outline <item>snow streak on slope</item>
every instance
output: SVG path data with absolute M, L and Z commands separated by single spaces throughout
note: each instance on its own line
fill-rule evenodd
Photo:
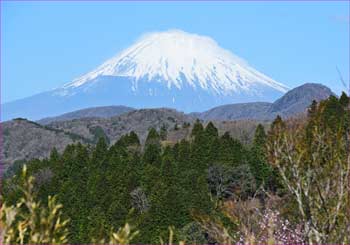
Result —
M 70 89 L 79 87 L 99 76 L 119 76 L 132 78 L 133 82 L 132 90 L 136 90 L 140 81 L 165 83 L 170 90 L 172 86 L 181 89 L 185 85 L 189 85 L 195 89 L 200 88 L 217 94 L 226 95 L 243 92 L 255 92 L 250 90 L 254 86 L 258 85 L 269 87 L 283 93 L 289 89 L 282 84 L 277 82 L 252 68 L 244 61 L 226 50 L 220 48 L 216 42 L 208 37 L 191 34 L 177 30 L 166 31 L 168 32 L 153 33 L 146 35 L 129 48 L 123 51 L 118 55 L 108 60 L 96 69 L 79 78 L 63 86 L 64 89 Z

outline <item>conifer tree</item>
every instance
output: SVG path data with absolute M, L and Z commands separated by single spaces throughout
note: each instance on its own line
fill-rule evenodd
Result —
M 154 164 L 158 166 L 160 166 L 161 159 L 160 158 L 161 150 L 160 137 L 156 130 L 153 128 L 152 127 L 149 131 L 145 144 L 145 150 L 143 156 L 143 162 L 147 164 Z
M 150 128 L 150 129 L 147 136 L 145 143 L 145 146 L 151 145 L 155 145 L 160 146 L 160 137 L 158 133 L 154 128 Z
M 256 129 L 253 141 L 253 144 L 255 147 L 264 148 L 266 143 L 267 137 L 264 127 L 260 124 L 259 123 Z
M 270 129 L 268 133 L 268 137 L 271 139 L 277 139 L 280 138 L 276 136 L 281 135 L 285 132 L 286 128 L 286 124 L 285 123 L 279 115 L 278 115 L 272 123 L 270 127 Z
M 342 92 L 342 93 L 339 99 L 339 102 L 343 107 L 347 107 L 350 103 L 350 99 L 345 92 Z
M 133 131 L 131 131 L 129 135 L 129 138 L 130 142 L 128 143 L 133 144 L 140 145 L 140 141 L 138 135 Z
M 322 113 L 321 111 L 320 118 L 321 125 L 325 128 L 331 129 L 334 133 L 344 120 L 343 119 L 342 115 L 344 114 L 344 109 L 337 98 L 335 96 L 331 95 L 328 100 L 322 101 L 320 106 L 322 109 Z
M 210 139 L 218 137 L 218 131 L 217 129 L 212 122 L 209 122 L 206 127 L 205 130 L 205 132 L 206 136 L 210 138 Z
M 202 123 L 198 120 L 200 119 L 197 119 L 194 124 L 192 129 L 191 136 L 195 138 L 201 134 L 202 134 L 202 133 L 204 130 Z
M 272 186 L 273 179 L 274 179 L 272 166 L 267 163 L 266 150 L 267 135 L 266 134 L 263 125 L 259 124 L 256 129 L 253 141 L 253 145 L 251 149 L 250 160 L 251 169 L 255 177 L 257 186 L 259 187 L 262 185 L 270 189 Z

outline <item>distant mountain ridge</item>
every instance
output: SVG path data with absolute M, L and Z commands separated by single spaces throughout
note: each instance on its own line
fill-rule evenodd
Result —
M 224 105 L 216 107 L 204 112 L 200 113 L 195 113 L 196 117 L 205 120 L 243 120 L 247 119 L 258 120 L 266 120 L 267 116 L 266 114 L 270 107 L 271 107 L 272 103 L 264 102 L 253 102 L 251 103 L 241 103 Z
M 277 115 L 281 115 L 283 117 L 288 117 L 305 112 L 308 107 L 312 102 L 314 100 L 318 101 L 323 100 L 334 94 L 329 88 L 323 85 L 315 83 L 307 83 L 291 90 L 273 103 L 263 102 L 242 103 L 222 105 L 203 112 L 197 112 L 189 113 L 188 115 L 195 118 L 199 118 L 203 120 L 267 120 L 265 121 L 273 120 Z M 108 106 L 104 107 L 93 107 L 71 112 L 54 117 L 42 119 L 36 122 L 43 124 L 48 124 L 57 121 L 64 121 L 76 119 L 93 117 L 100 118 L 107 118 L 119 115 L 136 109 L 130 107 L 120 106 Z
M 305 84 L 292 90 L 272 104 L 263 102 L 226 105 L 214 108 L 202 113 L 194 113 L 186 114 L 173 109 L 166 108 L 134 110 L 128 107 L 118 106 L 91 108 L 70 113 L 41 121 L 42 124 L 23 119 L 18 119 L 1 123 L 3 135 L 3 146 L 0 158 L 6 165 L 18 160 L 39 157 L 47 157 L 54 146 L 61 152 L 66 145 L 78 142 L 89 144 L 95 144 L 99 138 L 103 137 L 112 144 L 123 135 L 134 130 L 140 138 L 141 142 L 144 142 L 149 128 L 153 127 L 158 130 L 163 126 L 168 127 L 167 143 L 175 142 L 190 137 L 191 128 L 195 119 L 199 118 L 205 121 L 213 121 L 221 134 L 227 131 L 233 136 L 244 141 L 253 137 L 255 128 L 258 123 L 269 124 L 278 113 L 284 117 L 296 116 L 301 113 L 305 113 L 312 100 L 323 100 L 334 94 L 329 88 L 319 84 Z
M 216 107 L 204 112 L 194 114 L 199 118 L 205 120 L 241 120 L 245 119 L 260 120 L 273 120 L 278 115 L 286 118 L 300 114 L 305 113 L 307 109 L 311 104 L 313 100 L 318 101 L 326 99 L 331 95 L 335 95 L 329 88 L 321 84 L 313 83 L 307 83 L 291 90 L 273 103 L 260 102 L 237 104 L 233 104 Z
M 135 109 L 130 107 L 124 106 L 105 106 L 101 107 L 96 107 L 83 109 L 67 113 L 54 117 L 43 118 L 43 119 L 36 121 L 39 123 L 44 125 L 52 122 L 59 121 L 64 121 L 77 119 L 86 118 L 107 118 L 120 115 L 121 114 L 135 110 Z

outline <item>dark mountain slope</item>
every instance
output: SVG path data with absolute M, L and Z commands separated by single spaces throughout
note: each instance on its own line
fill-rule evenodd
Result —
M 181 112 L 171 109 L 161 108 L 159 109 L 147 109 L 135 110 L 115 117 L 107 118 L 85 118 L 66 121 L 58 121 L 48 124 L 49 127 L 65 131 L 66 132 L 77 134 L 92 141 L 96 141 L 98 137 L 97 133 L 104 133 L 111 143 L 112 143 L 119 139 L 123 135 L 131 131 L 135 131 L 139 136 L 141 141 L 145 140 L 149 128 L 153 127 L 159 129 L 164 125 L 169 129 L 173 129 L 176 125 L 180 127 L 185 122 L 190 122 L 195 119 Z
M 255 103 L 244 103 L 225 105 L 217 107 L 199 114 L 199 117 L 206 120 L 231 120 L 256 119 L 260 120 L 266 118 L 266 113 L 269 109 L 272 103 L 262 102 L 257 102 Z
M 38 121 L 37 122 L 44 125 L 56 121 L 64 121 L 83 118 L 107 118 L 120 115 L 121 114 L 135 110 L 134 108 L 123 106 L 103 106 L 101 107 L 96 107 L 79 110 L 67 113 L 54 117 L 50 117 L 42 119 Z
M 2 167 L 17 160 L 28 159 L 39 157 L 45 157 L 49 156 L 50 151 L 55 147 L 58 151 L 62 151 L 66 145 L 76 142 L 89 143 L 89 141 L 78 135 L 61 130 L 48 127 L 23 119 L 14 119 L 14 120 L 2 123 L 1 124 L 3 139 L 3 143 L 0 155 L 1 159 L 1 165 Z
M 320 84 L 308 83 L 291 90 L 273 103 L 250 103 L 226 105 L 213 108 L 210 110 L 200 113 L 195 113 L 196 116 L 204 120 L 240 120 L 244 119 L 265 120 L 273 120 L 278 114 L 286 118 L 305 112 L 312 102 L 314 100 L 319 101 L 327 98 L 334 93 L 327 87 Z
M 103 137 L 112 144 L 118 140 L 123 135 L 131 131 L 135 131 L 138 135 L 142 144 L 145 141 L 149 128 L 153 127 L 159 130 L 164 124 L 168 129 L 167 139 L 162 142 L 165 144 L 173 144 L 182 139 L 190 137 L 194 118 L 176 110 L 161 108 L 163 109 L 147 109 L 137 110 L 117 116 L 109 118 L 84 118 L 65 121 L 56 121 L 44 126 L 24 119 L 17 119 L 2 123 L 4 138 L 4 146 L 1 150 L 1 166 L 5 167 L 17 160 L 47 157 L 54 146 L 61 152 L 66 145 L 76 142 L 81 142 L 85 144 L 95 144 L 100 137 Z M 234 137 L 239 139 L 243 142 L 248 143 L 252 138 L 258 121 L 246 120 L 248 121 L 213 121 L 221 135 L 227 131 Z
M 289 117 L 288 116 L 304 112 L 310 105 L 313 100 L 320 101 L 326 99 L 331 95 L 334 94 L 329 88 L 325 86 L 320 84 L 311 83 L 307 83 L 291 90 L 279 99 L 275 101 L 272 105 L 269 110 L 270 113 L 277 113 L 283 116 Z

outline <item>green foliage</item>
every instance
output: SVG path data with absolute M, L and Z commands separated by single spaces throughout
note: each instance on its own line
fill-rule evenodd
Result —
M 35 192 L 35 178 L 27 175 L 27 168 L 25 164 L 20 177 L 23 183 L 17 186 L 21 192 L 21 197 L 16 204 L 8 206 L 5 202 L 0 209 L 0 225 L 1 223 L 0 240 L 0 244 L 63 244 L 67 243 L 69 235 L 68 231 L 69 219 L 64 219 L 62 214 L 63 208 L 62 204 L 57 203 L 56 196 L 52 197 L 48 195 L 48 201 L 46 205 L 37 200 L 38 199 Z M 127 223 L 115 232 L 111 228 L 108 235 L 108 239 L 102 238 L 90 237 L 89 241 L 102 244 L 130 244 L 133 239 L 137 236 L 139 232 L 135 230 Z
M 209 122 L 206 127 L 205 130 L 205 134 L 208 136 L 206 137 L 213 138 L 218 137 L 218 131 L 217 129 L 212 122 Z
M 202 228 L 197 222 L 193 221 L 184 226 L 181 230 L 180 233 L 181 240 L 185 241 L 186 244 L 208 244 L 208 241 L 205 236 L 206 234 L 204 230 Z
M 195 127 L 199 128 L 192 142 L 183 140 L 174 146 L 161 149 L 160 142 L 160 137 L 155 130 L 151 129 L 146 141 L 144 152 L 130 150 L 131 146 L 140 147 L 137 135 L 133 132 L 120 138 L 118 142 L 109 148 L 103 136 L 98 142 L 95 148 L 87 147 L 80 144 L 68 146 L 60 156 L 54 148 L 49 159 L 41 161 L 35 160 L 30 162 L 30 172 L 35 175 L 41 176 L 48 171 L 52 172 L 52 177 L 43 179 L 36 187 L 41 198 L 51 194 L 57 194 L 60 202 L 65 206 L 63 216 L 72 219 L 68 226 L 70 233 L 67 241 L 75 243 L 88 243 L 92 237 L 100 239 L 96 241 L 109 241 L 109 227 L 121 227 L 129 215 L 129 210 L 135 207 L 137 215 L 132 217 L 133 221 L 140 228 L 140 234 L 135 238 L 135 242 L 159 243 L 159 236 L 166 237 L 169 225 L 180 230 L 193 221 L 192 213 L 194 210 L 204 214 L 209 214 L 214 210 L 215 206 L 209 195 L 210 190 L 207 179 L 207 170 L 210 162 L 214 161 L 228 169 L 233 168 L 228 178 L 237 195 L 244 192 L 249 196 L 252 191 L 243 184 L 254 180 L 250 174 L 246 175 L 244 171 L 237 171 L 243 163 L 242 159 L 248 159 L 248 153 L 240 143 L 226 134 L 219 138 L 217 130 L 212 123 L 208 124 L 205 131 L 200 123 Z M 17 185 L 19 180 L 5 185 L 6 198 L 15 202 L 18 198 L 18 193 L 11 190 L 10 186 Z M 174 242 L 185 239 L 179 235 L 173 237 Z M 197 234 L 193 241 L 204 238 Z M 135 206 L 135 199 L 144 204 Z
M 217 147 L 213 147 L 213 150 L 216 157 L 215 161 L 220 163 L 221 164 L 226 166 L 233 167 L 246 162 L 248 156 L 247 151 L 240 141 L 237 140 L 232 138 L 231 137 L 227 131 L 223 136 L 220 137 L 218 141 L 214 141 Z
M 27 161 L 22 160 L 18 160 L 14 162 L 12 163 L 14 164 L 12 164 L 7 168 L 2 177 L 3 179 L 4 180 L 5 180 L 12 177 L 13 175 L 21 170 L 23 166 L 26 162 Z
M 344 108 L 348 106 L 350 104 L 350 100 L 346 93 L 344 92 L 342 92 L 342 94 L 340 98 L 339 97 L 339 102 Z
M 344 93 L 339 101 L 334 95 L 318 104 L 313 102 L 306 122 L 299 124 L 291 124 L 282 128 L 281 125 L 287 125 L 280 122 L 272 127 L 269 134 L 268 147 L 268 154 L 270 162 L 277 168 L 287 192 L 292 196 L 298 209 L 298 220 L 303 224 L 305 237 L 308 243 L 340 243 L 345 244 L 349 243 L 350 223 L 349 195 L 350 191 L 350 144 L 349 109 L 344 101 L 346 101 Z
M 99 126 L 94 126 L 96 127 L 89 128 L 90 132 L 94 135 L 94 142 L 96 142 L 101 138 L 103 138 L 106 142 L 108 145 L 110 142 L 108 136 L 106 135 L 103 129 Z
M 264 127 L 260 124 L 259 124 L 256 129 L 253 141 L 254 146 L 257 147 L 264 148 L 266 143 L 267 137 Z
M 140 141 L 137 135 L 134 131 L 129 132 L 131 133 L 122 136 L 117 142 L 114 147 L 120 148 L 121 147 L 126 147 L 127 150 L 133 153 L 139 153 L 141 146 Z
M 153 128 L 151 128 L 148 133 L 145 144 L 146 147 L 150 145 L 155 145 L 160 146 L 160 136 L 157 131 Z
M 276 170 L 268 163 L 266 153 L 266 148 L 265 148 L 267 140 L 267 136 L 265 132 L 264 128 L 260 123 L 256 129 L 255 133 L 252 147 L 251 147 L 249 156 L 250 156 L 249 160 L 252 172 L 255 177 L 257 187 L 264 187 L 265 189 L 275 191 L 279 187 L 277 178 L 276 177 Z M 281 118 L 277 118 L 274 123 L 272 127 L 278 127 L 282 123 Z
M 6 203 L 2 204 L 0 211 L 0 220 L 2 224 L 2 227 L 0 239 L 1 244 L 58 244 L 67 243 L 68 232 L 67 227 L 68 219 L 62 219 L 62 205 L 57 203 L 56 197 L 48 196 L 48 201 L 46 205 L 37 200 L 34 190 L 34 177 L 27 177 L 27 169 L 25 164 L 21 176 L 22 184 L 17 187 L 21 190 L 21 195 L 16 205 L 8 206 Z
M 161 158 L 160 160 L 161 148 L 160 137 L 156 130 L 153 128 L 151 128 L 146 139 L 145 146 L 145 150 L 143 156 L 143 162 L 146 164 L 153 164 L 157 166 L 160 166 Z
M 328 100 L 321 102 L 320 107 L 322 110 L 319 114 L 320 118 L 319 122 L 322 123 L 322 127 L 330 129 L 333 131 L 336 131 L 338 127 L 342 127 L 343 119 L 342 115 L 344 115 L 344 108 L 343 106 L 335 96 L 330 96 Z
M 202 133 L 204 129 L 203 126 L 199 120 L 197 119 L 193 126 L 192 133 L 191 131 L 191 136 L 195 137 Z
M 216 165 L 211 166 L 208 170 L 208 174 L 207 179 L 210 191 L 212 195 L 213 199 L 217 201 L 216 206 L 218 205 L 218 201 L 228 200 L 234 198 L 238 198 L 245 199 L 254 194 L 256 190 L 256 186 L 255 179 L 250 168 L 247 164 L 243 164 L 235 167 L 231 167 Z
M 119 228 L 117 232 L 110 231 L 109 239 L 107 240 L 103 238 L 99 240 L 94 239 L 94 245 L 95 243 L 102 244 L 120 244 L 122 245 L 131 244 L 131 242 L 139 233 L 139 231 L 133 231 L 133 229 L 127 222 L 123 227 Z
M 291 119 L 284 122 L 279 115 L 272 123 L 267 135 L 262 125 L 258 124 L 252 145 L 244 145 L 226 133 L 220 136 L 214 124 L 210 121 L 204 128 L 199 119 L 194 123 L 190 139 L 180 141 L 171 146 L 162 147 L 161 143 L 167 136 L 165 124 L 158 132 L 151 127 L 143 148 L 135 132 L 122 136 L 112 147 L 99 129 L 95 132 L 99 139 L 95 146 L 78 144 L 70 145 L 60 154 L 54 148 L 49 158 L 16 163 L 10 168 L 2 182 L 1 195 L 5 202 L 1 209 L 1 220 L 4 225 L 2 239 L 7 243 L 108 243 L 112 244 L 145 243 L 218 243 L 257 242 L 273 244 L 277 241 L 287 241 L 283 231 L 276 231 L 281 222 L 275 219 L 282 214 L 292 217 L 293 225 L 298 223 L 298 240 L 310 243 L 349 243 L 350 211 L 349 207 L 350 145 L 350 119 L 349 98 L 344 92 L 339 99 L 333 96 L 319 103 L 312 102 L 306 119 Z M 28 166 L 27 173 L 36 178 L 22 178 L 20 172 L 23 163 Z M 123 227 L 114 233 L 113 227 Z

